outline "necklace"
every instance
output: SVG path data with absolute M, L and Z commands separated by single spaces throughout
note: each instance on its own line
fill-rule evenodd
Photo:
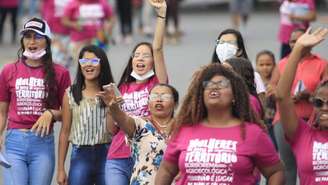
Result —
M 151 119 L 156 125 L 157 125 L 161 128 L 167 128 L 168 127 L 168 123 L 172 120 L 170 119 L 163 124 L 161 124 L 154 119 L 153 118 L 152 116 Z

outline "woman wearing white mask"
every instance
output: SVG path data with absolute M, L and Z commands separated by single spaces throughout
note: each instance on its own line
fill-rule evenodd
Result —
M 154 37 L 153 44 L 145 42 L 140 43 L 133 49 L 132 54 L 119 82 L 118 87 L 124 100 L 124 104 L 120 108 L 129 115 L 144 117 L 149 116 L 148 101 L 148 97 L 151 89 L 158 83 L 167 83 L 168 80 L 167 73 L 164 61 L 163 48 L 163 41 L 165 30 L 166 2 L 163 0 L 155 2 L 155 0 L 149 0 L 150 4 L 157 10 L 157 20 Z M 130 147 L 125 143 L 125 133 L 116 127 L 111 129 L 113 135 L 114 135 L 108 154 L 106 166 L 106 184 L 124 185 L 129 184 L 129 180 L 132 172 L 133 162 L 131 155 Z
M 249 60 L 241 33 L 239 31 L 232 29 L 226 29 L 220 33 L 216 41 L 216 45 L 215 50 L 212 57 L 212 63 L 222 63 L 228 59 L 235 57 L 248 59 Z M 256 72 L 254 72 L 254 79 L 256 86 L 256 90 L 261 100 L 264 99 L 265 87 L 264 83 L 261 78 L 259 74 Z
M 37 18 L 33 18 L 26 22 L 22 31 L 21 46 L 17 62 L 8 64 L 4 66 L 0 75 L 0 132 L 2 136 L 6 125 L 7 129 L 5 139 L 5 154 L 12 168 L 4 170 L 4 185 L 50 185 L 52 179 L 55 163 L 53 126 L 53 122 L 61 120 L 61 112 L 60 108 L 63 96 L 66 89 L 70 84 L 69 72 L 62 66 L 53 63 L 51 51 L 51 34 L 48 26 L 46 22 Z

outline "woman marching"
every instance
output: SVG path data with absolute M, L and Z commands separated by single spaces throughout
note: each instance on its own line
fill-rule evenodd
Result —
M 170 137 L 173 121 L 174 110 L 177 106 L 179 97 L 175 88 L 170 85 L 164 84 L 158 84 L 150 91 L 148 104 L 150 115 L 146 117 L 130 117 L 120 109 L 118 103 L 119 98 L 115 97 L 113 92 L 108 92 L 112 94 L 106 99 L 105 94 L 101 94 L 101 96 L 108 105 L 110 109 L 110 113 L 113 119 L 124 132 L 130 140 L 132 148 L 132 152 L 135 163 L 133 167 L 133 171 L 130 183 L 131 185 L 142 184 L 154 184 L 154 180 L 166 148 L 167 139 Z
M 119 82 L 118 87 L 124 101 L 124 103 L 121 107 L 123 111 L 130 115 L 145 117 L 149 116 L 148 101 L 148 97 L 151 89 L 158 83 L 167 83 L 168 80 L 166 68 L 164 60 L 163 49 L 163 41 L 165 29 L 166 4 L 164 0 L 149 0 L 149 3 L 157 10 L 157 20 L 154 37 L 153 44 L 144 42 L 140 43 L 134 48 L 131 56 Z M 130 179 L 134 162 L 131 156 L 131 150 L 125 141 L 125 133 L 117 127 L 115 127 L 111 130 L 114 136 L 109 150 L 106 166 L 106 185 L 124 185 L 129 184 Z
M 262 125 L 257 122 L 250 109 L 249 97 L 246 85 L 239 75 L 219 64 L 212 64 L 207 66 L 197 74 L 189 88 L 188 93 L 177 116 L 177 132 L 173 134 L 165 152 L 164 157 L 156 177 L 155 185 L 170 185 L 179 171 L 181 175 L 176 182 L 177 185 L 198 184 L 203 184 L 252 185 L 256 184 L 257 177 L 253 175 L 255 167 L 259 169 L 264 176 L 268 179 L 269 184 L 277 184 L 282 185 L 284 180 L 283 170 L 283 166 L 274 147 Z
M 63 103 L 63 121 L 59 139 L 57 182 L 61 185 L 91 185 L 89 184 L 105 185 L 105 168 L 107 152 L 111 137 L 107 129 L 109 121 L 106 118 L 106 105 L 96 95 L 98 92 L 103 90 L 103 86 L 114 82 L 108 60 L 105 52 L 99 47 L 93 45 L 89 45 L 82 48 L 79 55 L 79 63 L 75 81 L 73 85 L 65 93 Z M 65 170 L 65 160 L 67 153 L 69 142 L 72 142 L 72 150 L 69 174 L 68 179 Z
M 328 174 L 327 176 L 328 167 L 327 169 L 328 153 L 327 149 L 328 141 L 328 106 L 327 102 L 328 98 L 328 82 L 326 78 L 319 84 L 311 99 L 314 109 L 313 115 L 307 123 L 300 117 L 296 114 L 294 102 L 291 95 L 291 88 L 294 80 L 298 65 L 302 60 L 303 53 L 320 43 L 328 33 L 328 29 L 323 29 L 319 28 L 312 33 L 310 33 L 310 29 L 300 37 L 298 38 L 288 59 L 285 70 L 279 81 L 276 92 L 276 99 L 280 113 L 281 121 L 285 134 L 285 136 L 291 147 L 296 159 L 298 175 L 299 175 L 301 185 L 322 185 L 327 184 Z
M 51 51 L 51 32 L 46 22 L 38 18 L 32 18 L 25 23 L 21 35 L 21 48 L 19 51 L 19 58 L 17 62 L 5 65 L 0 75 L 0 82 L 1 86 L 0 95 L 0 131 L 2 135 L 7 125 L 7 130 L 5 138 L 5 154 L 12 166 L 8 169 L 4 169 L 4 185 L 50 185 L 52 178 L 55 165 L 55 153 L 53 129 L 53 122 L 61 120 L 61 112 L 60 107 L 65 90 L 70 84 L 69 72 L 62 66 L 53 63 Z

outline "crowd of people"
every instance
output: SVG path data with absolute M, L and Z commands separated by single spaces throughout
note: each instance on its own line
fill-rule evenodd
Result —
M 142 31 L 153 38 L 152 43 L 142 42 L 135 45 L 118 82 L 114 81 L 111 64 L 106 54 L 114 22 L 114 10 L 106 0 L 44 0 L 42 18 L 35 17 L 26 21 L 20 32 L 20 44 L 17 61 L 4 65 L 0 74 L 0 135 L 0 143 L 5 157 L 9 164 L 3 168 L 3 185 L 50 185 L 54 177 L 59 185 L 210 185 L 258 185 L 262 177 L 269 185 L 295 185 L 298 177 L 301 185 L 328 185 L 328 62 L 311 51 L 328 36 L 328 28 L 310 29 L 308 24 L 316 17 L 313 2 L 302 0 L 283 0 L 281 7 L 281 60 L 276 65 L 276 58 L 270 50 L 262 50 L 257 54 L 254 68 L 249 60 L 242 33 L 236 29 L 225 29 L 218 34 L 211 62 L 195 71 L 180 107 L 178 90 L 170 84 L 170 78 L 165 62 L 164 39 L 167 34 L 168 17 L 173 17 L 175 28 L 172 38 L 180 35 L 177 7 L 179 0 L 155 0 L 141 1 L 117 0 L 117 7 L 121 12 L 121 29 L 125 42 L 129 42 L 132 33 L 130 15 L 132 11 L 123 6 L 142 6 L 155 13 L 155 26 L 153 31 L 147 28 L 148 24 L 140 20 Z M 55 149 L 54 125 L 56 121 L 61 122 L 57 155 Z M 68 172 L 65 166 L 69 145 L 71 149 Z M 67 64 L 77 69 L 74 74 L 67 69 Z M 74 76 L 73 84 L 70 76 Z

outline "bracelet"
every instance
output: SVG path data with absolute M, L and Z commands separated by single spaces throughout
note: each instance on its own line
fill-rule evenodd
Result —
M 162 16 L 158 15 L 157 15 L 158 18 L 164 19 L 167 18 Z
M 55 118 L 55 116 L 51 109 L 46 109 L 46 111 L 47 111 L 51 114 L 52 118 L 52 121 L 56 121 Z

